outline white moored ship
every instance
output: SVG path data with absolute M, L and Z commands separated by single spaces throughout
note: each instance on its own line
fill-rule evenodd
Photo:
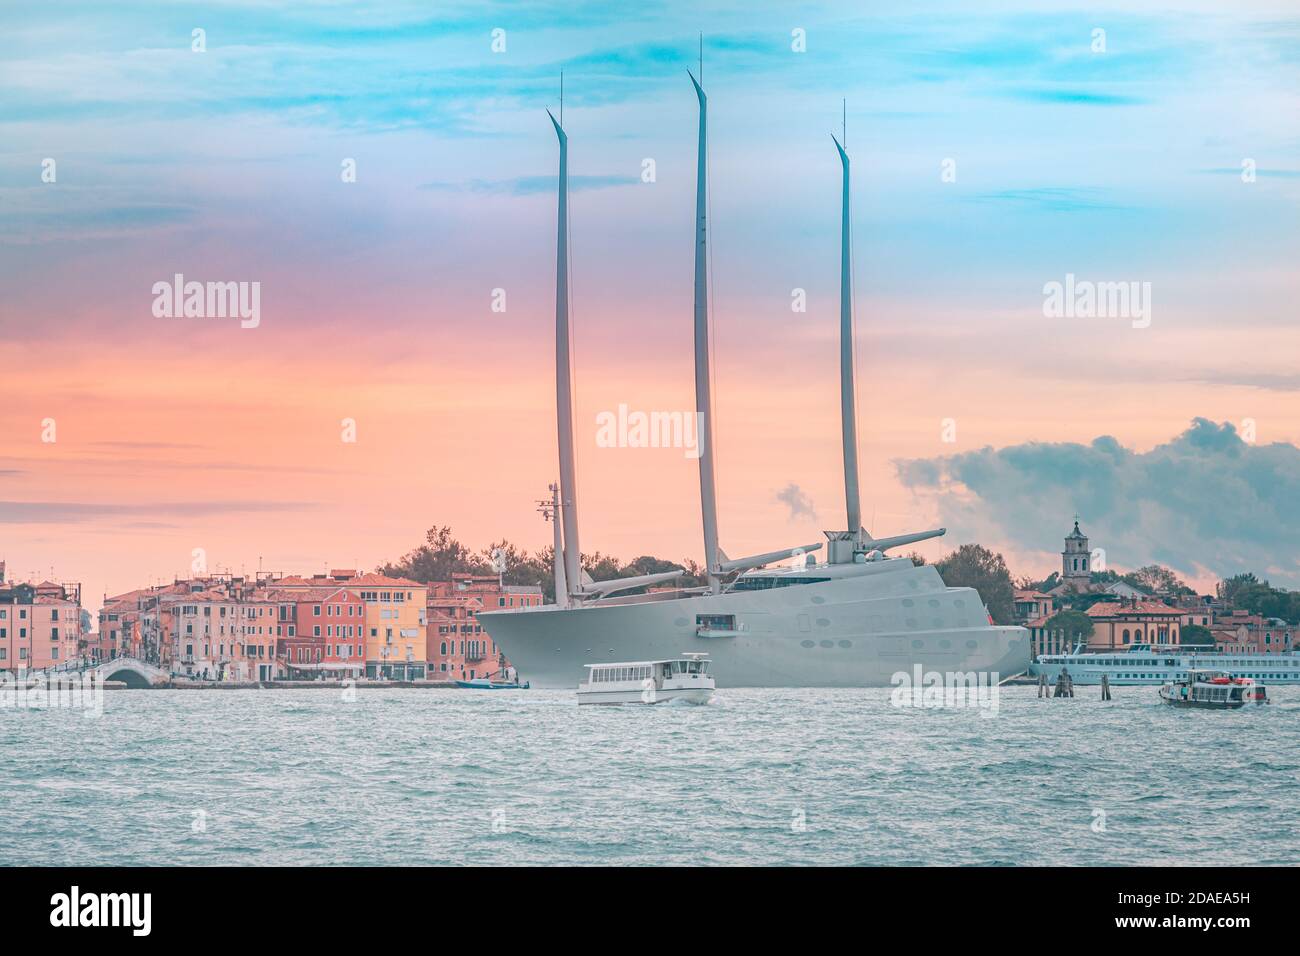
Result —
M 812 565 L 809 553 L 822 549 L 820 542 L 731 560 L 719 546 L 715 487 L 708 303 L 707 198 L 707 100 L 701 84 L 691 75 L 699 106 L 694 294 L 694 351 L 701 507 L 707 582 L 704 587 L 616 596 L 680 577 L 680 570 L 597 583 L 581 570 L 576 495 L 568 284 L 567 136 L 561 123 L 550 117 L 559 141 L 556 312 L 556 395 L 560 477 L 542 511 L 553 523 L 557 604 L 482 613 L 478 619 L 518 670 L 537 687 L 571 687 L 587 665 L 672 659 L 683 647 L 709 654 L 734 687 L 889 687 L 892 675 L 921 664 L 926 670 L 974 672 L 1006 677 L 1025 671 L 1031 655 L 1027 630 L 1013 626 L 995 626 L 975 589 L 946 587 L 936 569 L 886 555 L 887 550 L 942 535 L 944 528 L 874 540 L 862 527 L 859 497 L 853 347 L 849 158 L 840 140 L 834 140 L 842 165 L 840 339 L 841 426 L 848 531 L 827 532 L 826 562 Z
M 1300 654 L 1293 652 L 1278 654 L 1231 654 L 1211 650 L 1199 651 L 1182 646 L 1139 644 L 1127 651 L 1088 653 L 1079 648 L 1067 654 L 1041 655 L 1029 668 L 1033 676 L 1044 674 L 1053 683 L 1064 667 L 1076 685 L 1099 685 L 1104 674 L 1111 685 L 1156 685 L 1187 678 L 1189 673 L 1199 670 L 1218 669 L 1265 684 L 1300 684 Z
M 667 703 L 678 700 L 694 704 L 708 703 L 715 689 L 715 679 L 708 673 L 710 663 L 706 654 L 689 652 L 677 659 L 587 665 L 589 678 L 578 685 L 578 704 L 648 704 Z

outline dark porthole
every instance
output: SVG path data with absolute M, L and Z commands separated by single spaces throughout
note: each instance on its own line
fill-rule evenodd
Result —
M 818 618 L 817 621 L 818 626 L 825 627 L 830 625 L 829 619 L 823 618 Z
M 924 642 L 920 640 L 914 640 L 911 642 L 913 649 L 922 649 L 924 646 Z
M 902 600 L 902 605 L 905 607 L 914 607 L 914 602 L 911 598 L 906 598 Z
M 827 640 L 822 640 L 820 643 L 823 648 L 831 648 L 834 646 L 834 642 Z
M 842 640 L 838 642 L 840 647 L 845 648 L 851 648 L 852 644 L 849 640 Z
M 801 642 L 801 646 L 805 648 L 813 648 L 816 643 L 810 640 L 805 640 Z
M 978 641 L 971 640 L 966 642 L 966 647 L 973 650 L 978 648 Z
M 825 603 L 825 598 L 820 596 L 813 596 L 811 599 L 812 603 L 817 604 L 821 604 Z

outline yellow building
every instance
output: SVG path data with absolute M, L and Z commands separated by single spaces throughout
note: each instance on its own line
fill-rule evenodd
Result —
M 352 577 L 339 583 L 366 604 L 366 677 L 399 680 L 424 680 L 427 675 L 426 640 L 426 624 L 427 586 L 413 581 L 370 573 Z

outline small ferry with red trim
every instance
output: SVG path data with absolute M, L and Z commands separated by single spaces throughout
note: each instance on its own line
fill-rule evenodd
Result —
M 1195 670 L 1188 672 L 1187 677 L 1164 684 L 1159 691 L 1161 699 L 1174 706 L 1214 709 L 1234 709 L 1268 703 L 1265 687 L 1249 677 L 1235 677 L 1226 671 L 1210 670 Z

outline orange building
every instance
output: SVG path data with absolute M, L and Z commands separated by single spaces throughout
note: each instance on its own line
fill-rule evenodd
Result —
M 503 585 L 495 575 L 476 575 L 461 573 L 452 575 L 452 581 L 431 583 L 428 596 L 427 653 L 431 679 L 458 680 L 495 676 L 503 678 L 515 676 L 507 658 L 479 623 L 476 616 L 484 610 L 541 605 L 543 598 L 540 587 Z

